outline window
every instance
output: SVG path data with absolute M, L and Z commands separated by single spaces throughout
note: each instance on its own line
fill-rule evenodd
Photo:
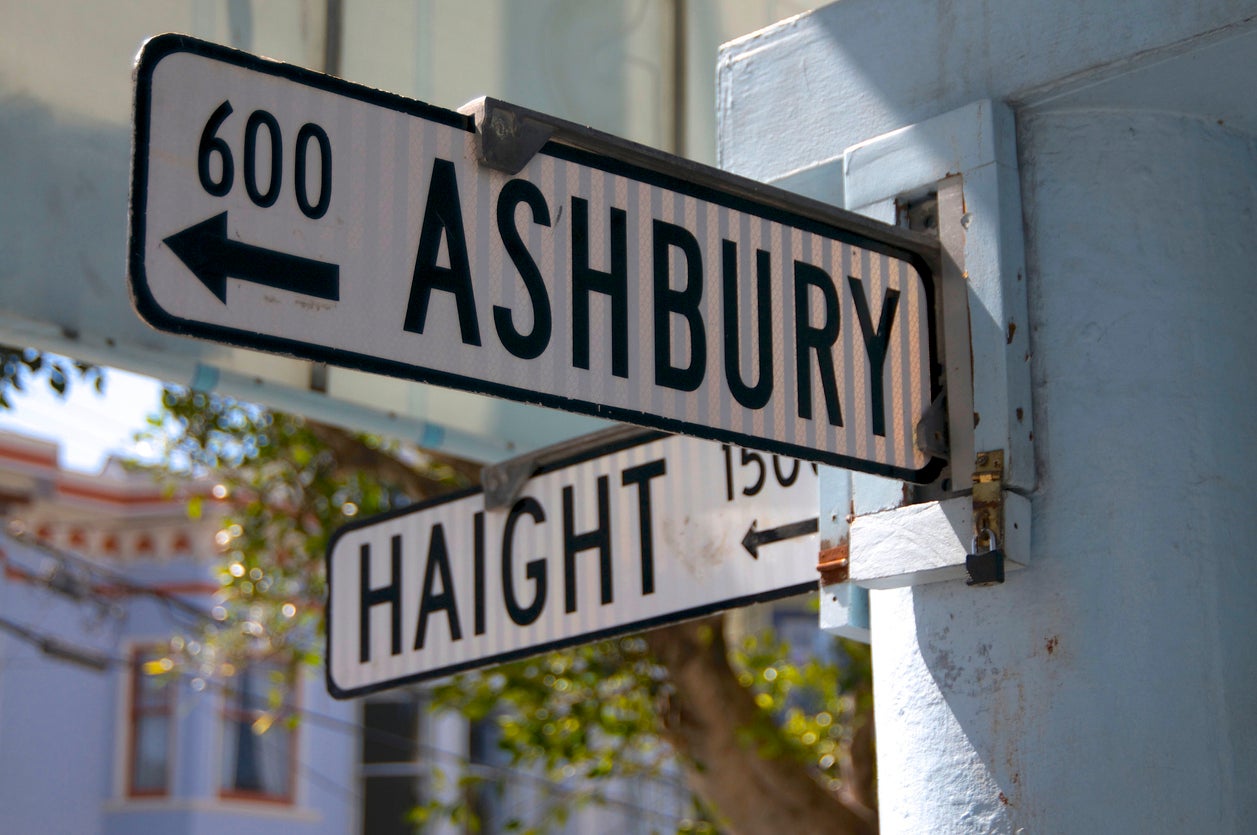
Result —
M 839 642 L 819 628 L 818 617 L 816 611 L 779 606 L 773 608 L 771 615 L 773 629 L 778 639 L 789 646 L 788 662 L 795 665 L 802 665 L 813 659 L 828 664 L 839 664 L 843 660 Z
M 423 801 L 424 791 L 420 750 L 424 736 L 426 699 L 415 691 L 399 690 L 368 698 L 362 705 L 363 719 L 361 789 L 363 818 L 362 832 L 374 835 L 411 835 L 415 828 L 409 817 Z
M 783 606 L 772 609 L 772 626 L 777 638 L 789 646 L 787 662 L 795 666 L 803 666 L 813 660 L 823 664 L 844 667 L 850 662 L 838 639 L 820 629 L 816 612 Z M 786 708 L 795 707 L 809 713 L 817 713 L 824 708 L 826 697 L 814 691 L 803 689 L 794 689 L 786 701 Z
M 133 650 L 130 671 L 128 760 L 127 765 L 127 795 L 134 797 L 164 796 L 169 790 L 174 708 L 176 689 L 174 681 L 152 671 L 163 669 L 160 663 L 165 656 L 164 647 L 149 646 Z
M 465 787 L 465 800 L 477 823 L 468 831 L 490 833 L 510 831 L 509 813 L 521 803 L 521 793 L 515 781 L 509 780 L 510 754 L 498 746 L 501 732 L 496 716 L 492 715 L 470 723 L 468 729 L 468 756 L 471 774 L 475 777 Z
M 295 684 L 290 668 L 268 663 L 252 663 L 237 673 L 224 695 L 221 777 L 221 796 L 287 803 L 293 800 L 293 778 L 295 758 L 295 731 L 290 724 L 290 704 Z

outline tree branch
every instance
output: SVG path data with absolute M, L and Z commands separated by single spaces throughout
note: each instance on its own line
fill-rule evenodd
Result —
M 770 715 L 755 704 L 753 693 L 741 684 L 729 663 L 722 616 L 668 626 L 642 635 L 652 655 L 667 672 L 669 686 L 657 707 L 663 737 L 671 743 L 686 771 L 692 789 L 722 816 L 726 828 L 737 835 L 777 835 L 785 830 L 795 835 L 874 835 L 877 815 L 869 809 L 873 796 L 871 724 L 858 728 L 841 792 L 832 792 L 818 781 L 806 764 L 780 745 L 780 732 Z M 395 451 L 371 447 L 353 432 L 308 420 L 305 427 L 334 455 L 338 472 L 366 471 L 417 500 L 448 492 L 452 486 L 450 477 L 435 476 L 396 457 Z M 438 469 L 473 483 L 479 479 L 479 465 L 446 456 L 429 454 Z
M 786 754 L 769 754 L 756 745 L 756 728 L 772 720 L 755 705 L 751 692 L 739 684 L 728 661 L 722 616 L 662 628 L 643 635 L 658 660 L 667 670 L 673 687 L 670 697 L 658 707 L 665 736 L 682 757 L 693 789 L 720 812 L 730 830 L 740 835 L 777 835 L 784 831 L 799 835 L 871 835 L 876 832 L 876 817 L 870 810 L 830 792 L 817 782 L 802 763 Z

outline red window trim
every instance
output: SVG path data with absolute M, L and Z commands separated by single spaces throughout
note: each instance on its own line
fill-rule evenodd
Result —
M 160 689 L 164 696 L 160 705 L 141 705 L 140 695 L 143 691 L 143 683 L 147 675 L 143 670 L 145 656 L 160 654 L 164 648 L 160 643 L 132 647 L 129 677 L 128 706 L 128 740 L 126 770 L 126 796 L 132 798 L 169 797 L 173 759 L 173 718 L 175 714 L 175 688 L 168 685 Z M 161 788 L 137 788 L 135 782 L 140 718 L 153 715 L 165 716 L 167 725 L 167 747 Z
M 280 794 L 219 786 L 218 797 L 228 800 L 242 800 L 284 806 L 294 805 L 296 790 L 297 749 L 299 738 L 298 729 L 294 727 L 287 730 L 290 735 L 287 756 L 287 779 L 284 791 Z M 253 711 L 241 711 L 235 704 L 236 692 L 230 686 L 223 691 L 220 731 L 225 732 L 231 723 L 254 720 Z M 290 696 L 276 722 L 286 722 L 289 717 L 298 711 L 299 685 L 299 672 L 293 664 L 286 669 L 288 680 L 286 685 Z M 225 751 L 220 751 L 220 756 L 225 756 Z M 221 782 L 221 769 L 218 777 Z

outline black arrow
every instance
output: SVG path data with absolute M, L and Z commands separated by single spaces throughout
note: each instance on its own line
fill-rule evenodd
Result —
M 761 531 L 757 530 L 757 521 L 753 520 L 749 529 L 742 541 L 742 545 L 754 559 L 758 559 L 758 550 L 760 546 L 815 533 L 818 531 L 818 519 L 814 518 L 792 523 Z
M 221 302 L 226 303 L 226 279 L 230 277 L 253 283 L 333 301 L 339 300 L 339 266 L 332 264 L 230 240 L 227 233 L 227 211 L 163 239 L 167 246 Z

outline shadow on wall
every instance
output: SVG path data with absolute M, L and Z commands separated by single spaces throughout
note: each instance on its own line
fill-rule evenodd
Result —
M 0 208 L 0 311 L 25 325 L 51 324 L 63 337 L 81 334 L 124 344 L 158 346 L 164 351 L 195 353 L 195 344 L 182 348 L 163 339 L 141 322 L 132 309 L 126 282 L 126 246 L 131 136 L 126 127 L 66 121 L 30 96 L 0 93 L 0 183 L 5 183 Z M 0 78 L 0 91 L 8 86 Z M 12 339 L 0 332 L 0 340 Z

